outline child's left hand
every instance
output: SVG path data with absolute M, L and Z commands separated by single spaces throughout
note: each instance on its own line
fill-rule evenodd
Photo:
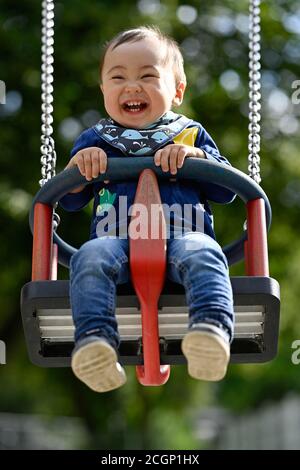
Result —
M 166 172 L 170 171 L 172 175 L 177 173 L 177 168 L 182 168 L 183 164 L 186 157 L 191 157 L 206 158 L 204 153 L 200 148 L 179 144 L 170 144 L 165 147 L 157 151 L 154 156 L 154 161 L 156 166 L 161 166 L 162 171 Z

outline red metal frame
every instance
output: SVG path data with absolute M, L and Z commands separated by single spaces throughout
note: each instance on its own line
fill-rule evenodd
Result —
M 147 225 L 146 237 L 137 237 L 132 234 L 129 225 L 130 261 L 131 277 L 135 290 L 140 302 L 142 317 L 142 330 L 143 352 L 144 365 L 136 367 L 137 378 L 142 385 L 148 385 L 157 386 L 166 383 L 170 374 L 170 365 L 160 366 L 158 311 L 158 301 L 164 284 L 166 268 L 166 227 L 163 212 L 160 221 L 160 229 L 157 238 L 151 238 L 152 229 L 157 220 L 151 220 L 151 209 L 152 205 L 156 205 L 161 208 L 161 202 L 159 190 L 156 177 L 152 170 L 146 169 L 140 175 L 135 198 L 135 204 L 141 204 L 145 211 L 141 211 L 148 219 L 142 221 L 143 231 Z M 137 215 L 141 218 L 141 212 Z M 133 217 L 131 223 L 136 219 Z
M 32 261 L 32 281 L 49 280 L 51 275 L 52 243 L 52 225 L 53 209 L 52 207 L 42 203 L 36 203 L 34 210 L 33 246 Z
M 245 240 L 244 245 L 244 255 L 245 267 L 245 271 L 248 275 L 249 270 L 248 259 L 248 240 Z
M 265 210 L 265 204 L 263 199 L 261 198 L 247 202 L 247 225 L 248 239 L 245 245 L 246 275 L 250 276 L 269 276 L 268 246 L 267 241 L 267 232 Z

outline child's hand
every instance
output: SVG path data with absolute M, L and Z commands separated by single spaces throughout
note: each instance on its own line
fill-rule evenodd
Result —
M 91 181 L 93 178 L 97 178 L 101 174 L 105 173 L 107 168 L 107 156 L 105 152 L 101 149 L 97 147 L 89 147 L 78 152 L 73 156 L 66 167 L 66 169 L 78 166 L 80 173 L 85 177 L 87 181 Z M 83 190 L 84 186 L 81 186 L 69 192 L 73 193 L 77 193 Z M 108 179 L 103 182 L 108 183 Z
M 85 149 L 81 150 L 74 155 L 69 162 L 66 168 L 71 168 L 75 166 L 78 166 L 80 172 L 89 182 L 93 178 L 97 178 L 101 174 L 106 173 L 107 163 L 107 156 L 105 152 L 101 149 L 97 147 L 90 147 Z
M 182 168 L 185 158 L 189 156 L 201 158 L 205 158 L 205 154 L 202 150 L 198 148 L 180 144 L 170 144 L 165 147 L 157 151 L 154 156 L 154 161 L 156 166 L 161 166 L 162 171 L 166 172 L 170 171 L 172 175 L 177 173 L 177 168 Z

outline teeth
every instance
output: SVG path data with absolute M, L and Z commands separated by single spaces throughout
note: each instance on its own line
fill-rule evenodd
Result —
M 130 101 L 123 103 L 122 108 L 128 112 L 134 113 L 141 112 L 147 107 L 147 103 L 146 103 L 142 101 Z
M 141 102 L 137 102 L 131 101 L 133 102 L 126 102 L 125 105 L 129 106 L 140 105 L 143 103 Z

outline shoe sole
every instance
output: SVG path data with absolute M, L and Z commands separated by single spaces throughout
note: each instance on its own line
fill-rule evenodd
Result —
M 77 378 L 83 382 L 94 391 L 99 392 L 104 392 L 116 389 L 125 384 L 126 380 L 126 376 L 123 367 L 119 364 L 117 355 L 115 351 L 111 346 L 104 342 L 96 341 L 96 342 L 88 344 L 82 347 L 75 352 L 72 358 L 71 365 L 73 371 Z
M 223 379 L 226 374 L 228 364 L 230 356 L 230 347 L 223 339 L 211 333 L 199 331 L 195 331 L 187 333 L 182 342 L 182 350 L 188 362 L 188 371 L 189 375 L 198 380 L 211 381 L 218 381 Z

